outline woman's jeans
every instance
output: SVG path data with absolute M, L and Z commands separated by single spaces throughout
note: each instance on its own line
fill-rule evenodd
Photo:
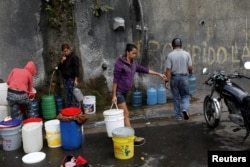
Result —
M 184 75 L 178 74 L 180 75 L 176 74 L 178 75 L 172 75 L 171 78 L 170 84 L 174 102 L 174 113 L 176 118 L 182 118 L 181 111 L 188 111 L 189 107 L 189 88 L 188 75 Z
M 80 101 L 79 103 L 73 94 L 73 90 L 75 85 L 74 84 L 74 80 L 73 78 L 69 78 L 65 79 L 64 77 L 63 82 L 63 83 L 65 91 L 66 97 L 66 101 L 67 107 L 80 107 Z

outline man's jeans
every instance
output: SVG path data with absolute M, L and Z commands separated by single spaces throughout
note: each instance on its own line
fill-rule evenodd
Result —
M 189 90 L 188 75 L 172 75 L 171 78 L 170 87 L 171 85 L 171 91 L 173 96 L 174 104 L 174 113 L 176 118 L 182 118 L 181 111 L 186 110 L 184 111 L 188 111 L 189 107 Z
M 20 92 L 10 91 L 8 90 L 7 94 L 7 98 L 8 104 L 10 108 L 10 113 L 12 118 L 15 119 L 23 120 L 24 118 L 28 118 L 36 116 L 34 115 L 36 114 L 32 111 L 32 107 L 28 94 L 24 92 Z M 21 110 L 20 111 L 20 106 L 24 107 L 25 109 L 24 114 L 25 114 L 24 116 Z

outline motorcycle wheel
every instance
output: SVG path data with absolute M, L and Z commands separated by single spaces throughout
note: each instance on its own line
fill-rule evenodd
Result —
M 209 128 L 213 129 L 217 127 L 219 125 L 220 119 L 216 118 L 215 111 L 216 107 L 214 101 L 213 103 L 213 99 L 209 96 L 207 95 L 204 100 L 203 106 L 203 110 L 206 123 Z

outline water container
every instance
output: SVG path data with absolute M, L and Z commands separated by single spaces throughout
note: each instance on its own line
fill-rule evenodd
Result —
M 74 87 L 73 91 L 73 95 L 74 95 L 78 102 L 83 101 L 83 97 L 84 97 L 80 89 L 76 87 Z
M 167 91 L 165 87 L 164 88 L 163 84 L 160 84 L 160 86 L 157 90 L 157 103 L 160 104 L 165 104 L 167 101 Z
M 0 121 L 2 121 L 8 116 L 9 116 L 8 110 L 8 106 L 6 105 L 0 105 Z
M 30 118 L 23 121 L 24 125 L 22 127 L 22 134 L 23 148 L 25 153 L 28 153 L 37 152 L 41 150 L 43 146 L 43 141 L 42 124 L 43 126 L 42 119 L 40 118 Z
M 61 147 L 61 140 L 60 125 L 60 121 L 58 119 L 54 119 L 52 120 L 46 121 L 44 125 L 45 126 L 46 136 L 48 147 L 53 148 Z
M 32 99 L 31 101 L 32 111 L 32 117 L 39 117 L 40 115 L 39 104 L 37 100 L 36 99 Z
M 112 109 L 113 104 L 112 104 L 110 109 L 109 110 L 105 110 L 103 113 L 105 119 L 104 119 L 106 127 L 106 129 L 108 137 L 112 137 L 112 131 L 117 128 L 122 127 L 124 127 L 124 113 L 123 109 L 118 109 L 117 105 L 116 104 L 116 109 Z
M 2 142 L 3 150 L 7 151 L 11 151 L 19 149 L 21 146 L 21 133 L 20 131 L 22 124 L 21 125 L 21 120 L 17 119 L 13 119 L 9 118 L 11 119 L 5 119 L 5 120 L 0 122 L 0 135 L 2 139 Z
M 135 139 L 134 133 L 135 133 L 133 128 L 127 127 L 119 127 L 121 128 L 117 128 L 112 131 L 112 136 L 114 151 L 114 156 L 118 159 L 123 159 L 121 160 L 128 159 L 129 159 L 133 157 L 134 155 L 134 137 Z
M 147 105 L 153 105 L 157 104 L 157 91 L 154 87 L 153 85 L 152 86 L 151 84 L 147 90 Z
M 8 105 L 8 103 L 6 99 L 7 97 L 7 93 L 8 85 L 5 83 L 0 83 L 0 96 L 1 94 L 0 99 L 0 105 Z
M 83 135 L 81 127 L 81 124 L 79 124 L 75 121 L 62 121 L 61 119 L 60 123 L 61 137 L 62 147 L 67 150 L 72 150 L 76 149 L 80 147 L 83 139 Z M 61 114 L 65 116 L 73 116 L 71 117 L 78 115 L 82 112 L 80 108 L 72 107 L 70 108 L 66 108 L 61 111 Z
M 196 92 L 197 83 L 196 78 L 196 76 L 192 74 L 189 74 L 188 78 L 189 82 L 189 94 L 192 95 Z
M 132 93 L 132 102 L 131 103 L 133 107 L 138 107 L 142 106 L 142 92 L 138 89 L 136 88 Z
M 60 96 L 56 96 L 56 111 L 58 115 L 64 107 L 64 105 L 63 98 Z
M 83 100 L 84 112 L 86 114 L 94 114 L 96 111 L 96 98 L 97 97 L 93 96 L 89 95 L 91 96 L 84 96 Z
M 42 115 L 45 120 L 54 119 L 56 118 L 56 108 L 55 99 L 53 95 L 43 95 L 42 98 L 41 106 L 42 108 Z

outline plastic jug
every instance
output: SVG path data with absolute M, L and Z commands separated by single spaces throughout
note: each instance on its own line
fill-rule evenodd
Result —
M 151 84 L 147 90 L 147 105 L 153 105 L 157 104 L 157 90 L 153 87 L 155 86 Z
M 61 111 L 64 107 L 64 102 L 62 96 L 56 96 L 56 108 L 57 114 L 61 112 Z
M 37 152 L 41 150 L 43 146 L 43 139 L 42 124 L 43 126 L 42 119 L 40 118 L 30 118 L 25 120 L 24 119 L 24 124 L 22 127 L 22 134 L 23 148 L 25 153 Z
M 165 87 L 164 88 L 163 84 L 160 84 L 159 88 L 157 90 L 157 103 L 160 104 L 165 104 L 167 101 L 167 91 Z
M 138 107 L 142 106 L 142 92 L 138 89 L 136 88 L 132 93 L 132 102 L 131 103 L 133 107 Z
M 38 102 L 36 99 L 32 99 L 34 100 L 31 100 L 32 111 L 33 115 L 32 113 L 33 117 L 39 117 L 40 115 L 39 103 Z
M 192 74 L 189 74 L 188 78 L 189 82 L 189 94 L 192 95 L 196 92 L 197 83 L 196 76 Z
M 80 89 L 76 87 L 74 87 L 73 91 L 73 95 L 74 95 L 78 102 L 83 101 L 83 97 L 84 98 L 82 93 Z

